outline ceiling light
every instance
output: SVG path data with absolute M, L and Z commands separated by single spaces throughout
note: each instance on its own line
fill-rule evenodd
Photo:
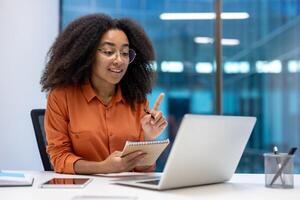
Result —
M 184 68 L 184 66 L 182 62 L 176 61 L 162 61 L 161 66 L 161 71 L 164 72 L 172 72 L 174 73 L 183 72 Z
M 234 39 L 225 38 L 221 39 L 221 41 L 222 45 L 227 46 L 233 46 L 241 44 L 239 43 L 241 42 L 237 39 Z M 214 39 L 210 37 L 195 37 L 194 40 L 194 42 L 201 44 L 212 44 L 214 41 Z
M 207 37 L 195 37 L 194 40 L 194 42 L 202 44 L 209 44 L 213 43 L 214 39 L 213 41 L 213 38 Z
M 216 16 L 214 12 L 206 12 L 204 13 L 163 13 L 160 15 L 160 19 L 163 20 L 213 20 L 217 17 Z M 245 19 L 249 18 L 249 14 L 246 12 L 224 12 L 222 13 L 221 14 L 221 18 L 225 20 L 241 19 Z
M 238 39 L 224 39 L 226 38 L 222 39 L 221 40 L 222 45 L 229 46 L 233 46 L 241 44 L 240 43 Z

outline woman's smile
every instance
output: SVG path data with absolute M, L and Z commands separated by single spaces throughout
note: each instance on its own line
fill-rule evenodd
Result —
M 117 68 L 109 68 L 108 70 L 111 72 L 116 73 L 120 73 L 124 71 L 123 69 Z

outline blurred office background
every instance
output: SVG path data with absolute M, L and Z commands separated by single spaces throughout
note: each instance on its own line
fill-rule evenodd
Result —
M 223 99 L 223 114 L 230 115 L 257 116 L 257 123 L 241 159 L 237 172 L 246 173 L 263 173 L 263 153 L 272 151 L 272 147 L 276 145 L 281 152 L 287 152 L 291 146 L 300 146 L 300 43 L 299 35 L 300 23 L 300 0 L 222 0 L 222 49 L 223 85 L 222 89 Z M 30 0 L 31 4 L 20 3 L 15 0 L 4 0 L 10 7 L 5 13 L 12 12 L 21 4 L 20 13 L 17 20 L 25 20 L 28 15 L 32 18 L 30 23 L 32 27 L 29 32 L 35 33 L 34 23 L 48 43 L 43 46 L 33 37 L 24 38 L 19 42 L 15 42 L 15 48 L 25 40 L 27 46 L 33 45 L 33 52 L 38 52 L 36 56 L 42 60 L 55 37 L 53 30 L 61 31 L 73 20 L 80 16 L 93 13 L 105 13 L 114 17 L 130 17 L 139 22 L 145 29 L 153 43 L 156 51 L 156 59 L 153 66 L 157 73 L 157 78 L 154 90 L 148 97 L 152 106 L 159 92 L 167 93 L 161 107 L 169 122 L 169 126 L 160 139 L 169 138 L 173 141 L 178 127 L 182 118 L 185 113 L 210 114 L 215 114 L 217 104 L 215 88 L 217 83 L 216 79 L 215 32 L 214 0 L 66 0 L 54 1 L 48 5 L 37 0 Z M 21 159 L 22 163 L 32 155 L 35 163 L 39 160 L 38 152 L 33 139 L 27 145 L 22 143 L 27 139 L 34 136 L 29 116 L 29 110 L 25 114 L 24 105 L 30 108 L 44 106 L 44 100 L 35 103 L 25 98 L 26 103 L 12 109 L 23 109 L 22 116 L 19 120 L 19 125 L 26 116 L 26 128 L 20 126 L 16 128 L 14 123 L 8 123 L 7 113 L 10 107 L 2 106 L 0 115 L 2 130 L 7 131 L 15 130 L 13 133 L 4 132 L 7 141 L 0 149 L 0 168 L 40 168 L 39 164 L 24 164 L 16 166 L 13 162 L 9 163 L 1 161 L 8 155 L 1 150 L 11 149 L 11 145 L 16 141 L 20 149 L 35 153 L 21 156 L 13 150 L 7 153 Z M 43 66 L 43 61 L 32 63 L 26 65 L 34 70 L 34 82 L 29 83 L 34 88 L 34 94 L 40 98 L 44 99 L 44 94 L 40 93 L 38 82 Z M 198 19 L 176 19 L 167 13 L 198 13 Z M 168 153 L 166 151 L 157 164 L 159 172 L 163 169 Z M 7 77 L 7 81 L 1 81 L 1 91 L 6 90 L 8 95 L 11 81 Z M 57 5 L 57 17 L 47 18 L 43 13 L 51 12 L 46 8 L 54 9 Z M 300 152 L 295 155 L 295 172 L 300 173 Z M 17 75 L 26 71 L 20 60 L 14 68 Z M 37 20 L 46 20 L 50 21 L 41 29 L 41 24 L 33 22 Z M 19 53 L 23 55 L 30 53 L 25 47 Z M 0 23 L 10 23 L 9 19 L 1 19 Z M 7 139 L 12 135 L 17 136 L 14 140 Z M 10 101 L 7 96 L 5 101 L 8 105 Z M 16 96 L 20 102 L 22 96 Z M 14 82 L 22 84 L 18 79 Z M 17 87 L 10 89 L 17 91 Z M 9 31 L 5 36 L 10 36 Z
M 237 172 L 245 172 L 254 173 L 263 172 L 263 160 L 262 153 L 271 151 L 273 145 L 277 145 L 280 151 L 287 151 L 292 146 L 300 146 L 300 42 L 299 35 L 300 31 L 300 0 L 222 0 L 222 12 L 226 13 L 223 20 L 222 38 L 223 62 L 223 114 L 230 115 L 256 116 L 258 120 L 238 168 Z M 152 105 L 159 92 L 166 92 L 166 97 L 161 107 L 169 121 L 169 126 L 162 137 L 168 137 L 173 140 L 180 121 L 185 113 L 212 114 L 216 113 L 215 76 L 215 61 L 214 40 L 215 30 L 214 26 L 215 18 L 210 16 L 214 13 L 214 1 L 209 0 L 80 0 L 61 0 L 61 29 L 77 17 L 91 13 L 100 12 L 106 13 L 114 17 L 129 17 L 138 21 L 145 29 L 152 41 L 156 51 L 156 59 L 154 64 L 158 77 L 153 93 L 149 97 Z M 182 20 L 168 17 L 167 13 L 205 13 L 198 19 Z M 296 171 L 300 172 L 300 152 L 295 160 Z M 158 170 L 162 170 L 167 154 L 158 163 Z

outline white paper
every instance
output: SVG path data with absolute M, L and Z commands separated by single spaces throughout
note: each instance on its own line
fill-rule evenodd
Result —
M 116 178 L 127 177 L 142 176 L 146 176 L 150 175 L 149 173 L 133 172 L 123 172 L 119 173 L 115 173 L 101 174 L 96 174 L 96 176 L 107 177 L 111 177 L 111 178 L 115 177 Z
M 33 177 L 29 176 L 29 175 L 17 172 L 9 171 L 0 171 L 0 186 L 10 186 L 27 185 L 31 185 L 33 181 Z
M 119 196 L 89 196 L 85 195 L 87 196 L 75 196 L 75 197 L 71 199 L 74 200 L 137 200 L 137 197 L 133 197 Z

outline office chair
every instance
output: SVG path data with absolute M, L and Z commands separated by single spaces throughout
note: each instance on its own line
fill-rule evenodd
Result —
M 34 129 L 35 135 L 37 142 L 39 151 L 43 165 L 45 171 L 53 171 L 52 165 L 50 164 L 49 157 L 46 151 L 47 142 L 44 128 L 44 121 L 45 109 L 35 109 L 31 110 L 31 117 Z

